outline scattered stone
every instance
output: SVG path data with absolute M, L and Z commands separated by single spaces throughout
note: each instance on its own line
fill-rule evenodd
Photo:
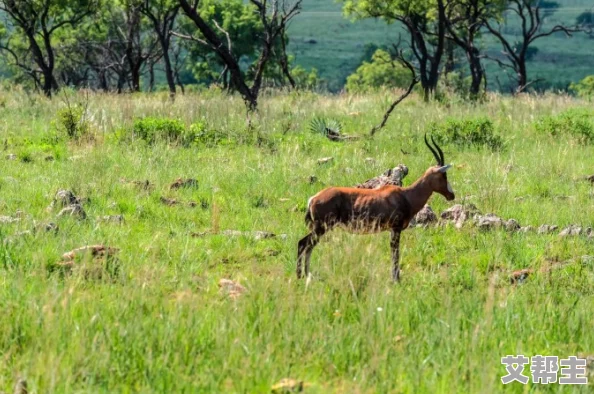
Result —
M 247 289 L 238 283 L 233 281 L 229 279 L 221 279 L 218 284 L 221 292 L 227 294 L 231 298 L 236 299 L 247 291 Z
M 240 236 L 244 234 L 244 232 L 237 230 L 224 230 L 222 233 L 222 235 L 233 237 L 238 236 Z
M 60 217 L 66 216 L 77 217 L 77 218 L 82 220 L 86 219 L 87 216 L 81 204 L 74 204 L 64 208 L 59 212 L 57 216 Z
M 177 178 L 170 186 L 170 189 L 189 188 L 198 188 L 198 181 L 195 179 L 189 178 L 185 179 L 181 178 Z
M 558 229 L 558 226 L 556 225 L 551 225 L 543 224 L 537 229 L 537 233 L 540 234 L 547 234 L 552 233 Z
M 281 252 L 279 250 L 271 249 L 267 249 L 264 251 L 264 255 L 271 257 L 274 257 L 280 254 Z
M 288 238 L 288 234 L 276 234 L 264 231 L 250 231 L 228 230 L 224 230 L 220 234 L 230 237 L 241 237 L 239 236 L 251 237 L 257 241 L 265 239 L 276 238 L 284 240 Z M 208 233 L 197 233 L 200 235 L 192 235 L 195 236 L 202 236 Z
M 209 232 L 205 232 L 207 231 L 203 232 L 192 232 L 191 231 L 190 236 L 196 238 L 205 236 L 209 234 Z
M 508 219 L 505 223 L 505 227 L 507 231 L 517 231 L 521 229 L 519 222 L 512 218 L 513 219 Z
M 27 381 L 23 378 L 19 378 L 16 383 L 14 387 L 13 394 L 28 394 Z
M 594 183 L 594 175 L 589 175 L 591 176 L 586 177 L 586 180 L 592 182 L 590 183 Z
M 0 216 L 0 224 L 8 224 L 15 223 L 20 221 L 20 218 L 18 218 L 7 216 Z
M 80 256 L 89 253 L 95 258 L 99 257 L 112 256 L 116 254 L 120 249 L 105 246 L 100 244 L 97 245 L 89 245 L 77 248 L 63 254 L 62 257 L 63 260 L 68 261 L 74 260 L 78 256 Z
M 15 154 L 8 154 L 7 156 L 6 154 L 6 159 L 9 160 L 15 160 L 17 159 L 17 155 Z
M 577 226 L 572 224 L 565 228 L 560 232 L 559 236 L 563 237 L 568 236 L 574 236 L 581 235 L 582 233 L 582 227 Z
M 480 215 L 480 212 L 477 207 L 473 204 L 469 204 L 465 206 L 457 204 L 442 212 L 440 216 L 442 220 L 455 222 L 455 228 L 460 229 L 466 221 L 470 219 L 476 215 Z
M 166 205 L 171 206 L 178 205 L 179 203 L 179 201 L 175 199 L 171 198 L 168 198 L 161 196 L 160 199 L 161 202 Z
M 124 223 L 124 219 L 123 215 L 106 215 L 101 218 L 101 220 L 105 222 L 118 224 L 122 224 Z
M 511 274 L 510 279 L 510 283 L 513 284 L 519 284 L 523 283 L 527 279 L 529 275 L 533 273 L 533 269 L 524 269 L 516 271 L 515 271 Z
M 40 223 L 35 225 L 34 228 L 34 232 L 42 232 L 40 231 L 48 232 L 53 231 L 57 233 L 59 228 L 58 225 L 52 222 L 48 222 L 50 223 Z
M 326 157 L 324 158 L 318 159 L 318 161 L 317 161 L 319 165 L 325 164 L 330 162 L 333 161 L 333 157 Z
M 395 167 L 387 170 L 382 174 L 374 178 L 368 180 L 363 183 L 359 184 L 354 187 L 358 188 L 369 189 L 375 189 L 387 185 L 402 186 L 402 182 L 404 178 L 408 175 L 408 169 L 405 164 L 400 164 Z
M 263 231 L 255 231 L 254 233 L 253 231 L 254 239 L 257 240 L 272 238 L 276 237 L 276 234 L 271 233 Z
M 299 392 L 303 392 L 304 386 L 303 381 L 299 381 L 294 379 L 284 378 L 276 384 L 272 386 L 271 391 L 272 394 L 286 394 Z
M 81 203 L 80 199 L 77 197 L 75 195 L 72 191 L 63 189 L 65 190 L 59 190 L 57 191 L 51 204 L 50 203 L 50 208 L 58 207 L 61 208 L 68 207 L 68 206 Z
M 197 202 L 192 200 L 193 201 L 189 201 L 188 204 L 189 207 L 193 208 L 198 206 L 198 203 Z
M 534 231 L 534 227 L 530 225 L 519 228 L 519 231 L 525 233 Z
M 429 225 L 427 224 L 433 223 L 437 221 L 437 217 L 436 215 L 429 205 L 425 205 L 409 223 L 409 227 L 418 226 Z
M 56 269 L 63 273 L 71 273 L 75 270 L 79 271 L 85 279 L 91 279 L 100 280 L 105 278 L 106 276 L 112 278 L 118 275 L 119 269 L 119 262 L 115 255 L 119 250 L 115 248 L 107 247 L 103 245 L 90 245 L 75 249 L 62 255 L 62 260 L 48 267 L 52 271 Z M 78 256 L 83 258 L 87 255 L 91 258 L 85 262 L 93 264 L 77 264 Z
M 479 229 L 488 230 L 501 227 L 504 223 L 502 219 L 495 215 L 491 213 L 484 215 L 477 215 L 475 219 L 475 224 Z
M 308 179 L 309 184 L 313 184 L 317 182 L 318 182 L 318 178 L 314 175 L 310 175 Z

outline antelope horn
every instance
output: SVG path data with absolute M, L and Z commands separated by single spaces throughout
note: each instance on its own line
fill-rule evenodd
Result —
M 440 158 L 440 157 L 433 147 L 430 145 L 427 139 L 427 134 L 425 134 L 424 139 L 427 146 L 430 150 L 434 156 L 437 162 L 437 164 L 442 165 Z
M 442 165 L 443 166 L 445 161 L 444 160 L 444 156 L 443 152 L 437 143 L 434 141 L 433 136 L 431 136 L 431 140 L 436 148 L 440 155 L 440 165 Z

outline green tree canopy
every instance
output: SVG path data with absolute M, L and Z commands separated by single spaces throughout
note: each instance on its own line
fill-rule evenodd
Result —
M 371 62 L 363 62 L 354 73 L 347 78 L 346 88 L 349 93 L 362 93 L 378 89 L 383 87 L 392 88 L 405 88 L 410 84 L 411 80 L 410 71 L 394 60 L 388 52 L 379 48 L 373 55 Z

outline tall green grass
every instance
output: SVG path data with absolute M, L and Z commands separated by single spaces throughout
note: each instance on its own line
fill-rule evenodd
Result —
M 94 137 L 88 141 L 70 141 L 51 126 L 62 103 L 18 92 L 1 92 L 6 106 L 0 109 L 0 215 L 14 216 L 21 209 L 21 221 L 0 226 L 0 389 L 9 393 L 18 377 L 26 377 L 31 393 L 183 392 L 268 392 L 282 377 L 305 381 L 307 393 L 430 392 L 591 392 L 592 386 L 501 385 L 501 357 L 509 354 L 570 356 L 594 354 L 592 323 L 594 291 L 593 241 L 585 237 L 478 231 L 470 226 L 457 231 L 453 226 L 406 230 L 402 242 L 402 284 L 390 283 L 389 235 L 352 235 L 337 231 L 328 234 L 314 252 L 312 263 L 313 279 L 309 286 L 295 278 L 296 241 L 306 233 L 302 210 L 308 198 L 327 185 L 355 185 L 401 162 L 409 167 L 408 185 L 434 162 L 421 138 L 430 125 L 454 118 L 488 117 L 506 149 L 494 151 L 470 146 L 444 145 L 446 161 L 454 165 L 449 177 L 459 202 L 471 202 L 483 211 L 518 220 L 522 225 L 551 224 L 593 226 L 592 186 L 582 178 L 592 174 L 592 148 L 565 135 L 551 136 L 534 129 L 538 120 L 584 104 L 562 96 L 508 98 L 493 96 L 483 104 L 427 104 L 415 96 L 397 108 L 387 126 L 373 138 L 337 143 L 308 131 L 309 122 L 318 115 L 340 120 L 347 135 L 363 135 L 376 123 L 394 93 L 361 96 L 272 95 L 262 98 L 260 112 L 248 118 L 240 99 L 211 92 L 181 97 L 172 105 L 166 95 L 90 96 L 88 120 Z M 132 130 L 135 121 L 148 116 L 176 119 L 187 128 L 198 121 L 226 135 L 254 134 L 250 144 L 173 146 L 124 141 L 112 137 L 121 129 Z M 80 246 L 100 243 L 119 248 L 119 273 L 94 280 L 80 270 L 64 275 L 48 269 L 67 251 Z M 89 200 L 83 204 L 89 219 L 59 218 L 48 207 L 56 190 L 66 188 Z M 565 262 L 559 269 L 532 275 L 523 285 L 511 286 L 508 278 L 511 270 L 547 267 L 552 260 Z M 230 237 L 221 234 L 191 235 L 217 228 L 221 230 L 266 231 L 287 236 L 256 241 L 250 236 Z M 220 292 L 217 284 L 221 277 L 239 281 L 248 291 L 235 300 Z M 171 190 L 168 185 L 179 177 L 198 179 L 199 187 Z M 50 220 L 59 224 L 59 231 L 22 233 Z M 429 203 L 438 213 L 452 205 L 435 195 Z M 101 221 L 101 216 L 120 214 L 126 219 L 122 225 Z M 149 180 L 155 187 L 144 190 L 129 183 L 133 180 Z M 184 203 L 167 207 L 159 197 L 173 198 Z M 333 156 L 333 162 L 319 166 L 318 158 Z M 17 154 L 17 160 L 5 160 L 7 154 Z M 205 202 L 190 208 L 188 201 Z M 31 160 L 18 158 L 25 151 Z

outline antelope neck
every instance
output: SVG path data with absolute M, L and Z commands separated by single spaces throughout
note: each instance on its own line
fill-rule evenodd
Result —
M 424 206 L 434 191 L 426 180 L 425 177 L 421 177 L 410 186 L 404 189 L 404 193 L 405 197 L 408 201 L 411 207 L 413 216 L 417 214 Z

